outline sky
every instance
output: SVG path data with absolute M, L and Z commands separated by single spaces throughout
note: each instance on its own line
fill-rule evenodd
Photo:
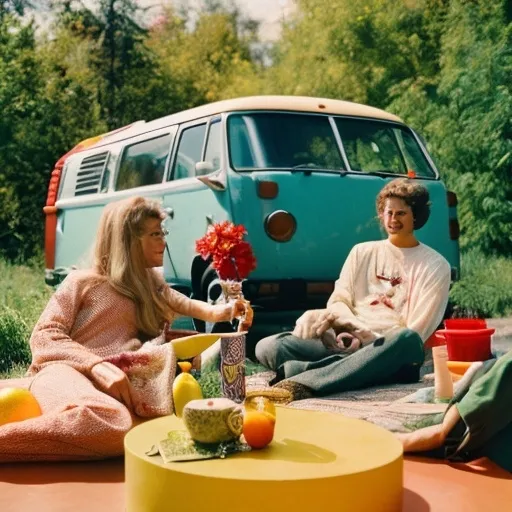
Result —
M 274 41 L 279 37 L 282 21 L 287 19 L 294 7 L 295 0 L 235 0 L 236 3 L 247 16 L 260 21 L 260 36 L 263 41 Z M 45 27 L 51 18 L 51 11 L 47 0 L 34 0 L 34 4 L 39 8 L 36 10 L 35 15 L 39 25 Z M 147 16 L 151 18 L 158 15 L 159 6 L 168 2 L 165 0 L 135 0 L 139 5 L 145 7 L 151 7 L 147 12 Z M 82 0 L 85 5 L 91 4 L 91 0 Z M 170 0 L 170 3 L 179 3 L 180 0 Z M 188 3 L 193 4 L 196 0 L 188 0 Z
M 293 10 L 295 0 L 233 0 L 247 16 L 260 22 L 260 36 L 263 41 L 271 41 L 275 40 L 279 37 L 282 21 L 286 19 Z M 156 6 L 160 3 L 166 3 L 166 0 L 135 0 L 141 5 L 149 5 Z M 189 5 L 197 4 L 202 0 L 182 0 Z M 171 4 L 179 4 L 180 0 L 169 0 Z M 155 11 L 159 8 L 155 7 Z
M 261 24 L 260 34 L 263 40 L 274 40 L 279 36 L 281 23 L 290 13 L 293 8 L 293 0 L 237 0 L 237 3 L 245 13 L 246 12 L 251 18 L 259 20 Z

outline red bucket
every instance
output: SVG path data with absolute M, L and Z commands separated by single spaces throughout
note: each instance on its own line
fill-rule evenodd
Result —
M 444 320 L 445 329 L 464 330 L 487 329 L 487 324 L 485 319 L 469 318 L 456 318 L 454 319 L 448 319 Z
M 491 335 L 495 333 L 495 329 L 446 329 L 436 331 L 436 338 L 444 338 L 446 341 L 449 361 L 483 361 L 492 358 L 491 349 Z

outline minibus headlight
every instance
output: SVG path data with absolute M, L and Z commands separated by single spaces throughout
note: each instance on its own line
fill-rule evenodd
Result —
M 293 214 L 283 210 L 278 210 L 268 215 L 265 220 L 264 225 L 265 231 L 270 238 L 278 242 L 287 242 L 292 238 L 296 230 L 297 224 Z

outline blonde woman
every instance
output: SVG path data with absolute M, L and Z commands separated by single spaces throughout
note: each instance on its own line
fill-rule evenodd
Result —
M 34 329 L 30 341 L 32 360 L 26 379 L 0 381 L 0 387 L 23 387 L 29 389 L 40 403 L 43 413 L 40 417 L 0 426 L 0 461 L 37 460 L 77 460 L 115 456 L 123 454 L 123 439 L 136 417 L 151 417 L 169 414 L 173 411 L 171 388 L 176 371 L 176 361 L 171 345 L 165 343 L 164 326 L 171 323 L 179 315 L 190 316 L 210 322 L 228 321 L 243 311 L 243 303 L 213 306 L 187 297 L 169 288 L 153 267 L 162 266 L 165 243 L 162 225 L 165 215 L 158 203 L 138 196 L 108 205 L 101 218 L 97 238 L 93 268 L 89 270 L 75 270 L 68 275 L 51 299 Z

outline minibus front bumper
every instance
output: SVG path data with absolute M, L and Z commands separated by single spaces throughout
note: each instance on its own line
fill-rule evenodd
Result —
M 268 311 L 278 311 L 323 308 L 334 289 L 334 281 L 325 281 L 319 282 L 300 279 L 285 279 L 287 280 L 269 281 L 260 281 L 248 280 L 243 282 L 243 296 L 255 306 Z

